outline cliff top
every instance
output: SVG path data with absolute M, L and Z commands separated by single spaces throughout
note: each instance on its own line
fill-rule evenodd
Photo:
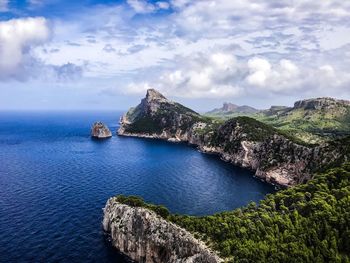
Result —
M 340 100 L 329 97 L 322 97 L 318 98 L 314 98 L 297 101 L 294 104 L 294 108 L 312 109 L 318 109 L 341 105 L 346 106 L 350 106 L 350 101 L 346 100 Z
M 113 244 L 119 251 L 127 255 L 133 260 L 140 262 L 151 262 L 155 263 L 168 262 L 198 263 L 202 262 L 211 263 L 218 263 L 224 261 L 218 255 L 207 247 L 204 242 L 194 237 L 191 233 L 171 222 L 159 216 L 148 208 L 154 205 L 145 204 L 141 198 L 133 197 L 123 197 L 122 201 L 130 204 L 119 203 L 121 198 L 116 197 L 108 200 L 104 209 L 103 227 L 106 232 L 109 233 Z

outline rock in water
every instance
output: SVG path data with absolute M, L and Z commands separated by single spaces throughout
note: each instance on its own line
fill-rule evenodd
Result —
M 93 138 L 102 139 L 108 138 L 112 137 L 112 134 L 108 127 L 103 123 L 101 122 L 98 122 L 94 123 L 91 129 L 91 135 Z
M 213 252 L 206 247 L 204 243 L 196 239 L 187 231 L 172 223 L 167 221 L 152 211 L 141 207 L 133 207 L 120 203 L 113 197 L 108 200 L 104 209 L 103 227 L 106 232 L 110 234 L 112 243 L 120 252 L 128 256 L 133 260 L 144 263 L 211 263 L 223 262 L 214 252 Z

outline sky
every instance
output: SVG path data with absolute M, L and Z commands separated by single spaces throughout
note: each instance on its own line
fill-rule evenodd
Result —
M 125 110 L 139 102 L 148 88 L 155 88 L 170 98 L 201 112 L 220 106 L 224 101 L 242 105 L 246 104 L 262 109 L 275 105 L 292 105 L 295 100 L 327 96 L 350 100 L 350 1 L 338 0 L 295 0 L 291 1 L 269 0 L 119 0 L 0 0 L 0 110 Z

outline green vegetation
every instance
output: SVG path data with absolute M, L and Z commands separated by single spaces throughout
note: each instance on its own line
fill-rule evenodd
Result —
M 346 158 L 350 152 L 350 130 L 350 109 L 348 104 L 330 99 L 321 99 L 297 103 L 294 108 L 274 107 L 266 112 L 255 114 L 253 119 L 245 115 L 224 121 L 202 116 L 176 103 L 164 103 L 155 114 L 136 114 L 138 110 L 132 112 L 136 118 L 127 131 L 149 133 L 159 133 L 166 129 L 170 132 L 174 132 L 178 129 L 186 130 L 197 122 L 206 122 L 206 127 L 196 129 L 196 134 L 207 138 L 212 146 L 224 146 L 226 152 L 232 153 L 241 148 L 241 140 L 260 141 L 267 141 L 275 134 L 280 135 L 300 145 L 310 146 L 309 142 L 329 141 L 324 145 L 327 156 L 321 155 L 322 160 L 312 167 L 311 172 L 330 170 L 315 175 L 313 179 L 304 184 L 269 195 L 257 205 L 252 203 L 245 207 L 231 211 L 203 217 L 170 214 L 164 206 L 158 206 L 145 203 L 141 198 L 120 196 L 116 197 L 119 202 L 133 206 L 144 207 L 154 211 L 164 218 L 181 226 L 206 242 L 230 262 L 329 262 L 350 263 L 350 164 Z M 277 150 L 275 155 L 266 157 L 282 163 L 282 157 Z M 287 157 L 295 148 L 291 147 L 285 150 Z M 320 148 L 314 148 L 317 155 Z
M 211 141 L 212 145 L 216 145 L 225 144 L 230 149 L 229 140 L 225 136 L 225 134 L 231 134 L 226 131 L 232 131 L 236 127 L 240 127 L 240 132 L 245 135 L 245 138 L 252 141 L 264 141 L 276 134 L 284 137 L 297 144 L 306 146 L 310 146 L 312 145 L 297 138 L 293 134 L 283 131 L 279 130 L 271 126 L 261 122 L 249 117 L 244 116 L 240 116 L 229 120 L 225 122 L 222 126 L 215 130 L 214 134 Z M 240 146 L 240 142 L 235 140 L 234 144 L 238 147 Z
M 136 118 L 132 124 L 132 125 L 126 127 L 126 131 L 128 132 L 135 133 L 150 133 L 148 134 L 158 133 L 162 131 L 162 128 L 158 119 L 159 118 L 151 118 L 150 116 L 144 115 L 145 116 L 140 116 Z
M 344 136 L 350 135 L 350 106 L 343 102 L 328 98 L 317 99 L 306 101 L 304 105 L 298 105 L 292 108 L 275 106 L 268 110 L 257 112 L 259 113 L 224 113 L 210 114 L 207 116 L 215 117 L 223 120 L 227 120 L 239 116 L 247 116 L 255 119 L 272 126 L 286 134 L 292 135 L 302 141 L 316 144 L 324 142 L 330 139 L 338 138 Z
M 155 205 L 146 203 L 143 199 L 137 196 L 129 196 L 119 195 L 115 197 L 115 198 L 117 202 L 128 205 L 134 207 L 141 207 L 146 208 L 153 211 L 160 216 L 164 218 L 166 218 L 170 215 L 169 211 L 165 206 L 161 205 Z
M 340 167 L 331 169 L 324 173 L 315 175 L 314 179 L 305 184 L 301 185 L 269 195 L 257 205 L 252 202 L 248 206 L 231 211 L 208 216 L 199 217 L 170 214 L 165 207 L 145 203 L 141 198 L 134 196 L 127 197 L 120 195 L 116 197 L 118 202 L 132 206 L 148 208 L 164 218 L 186 229 L 215 249 L 229 262 L 333 262 L 346 263 L 350 261 L 350 163 L 346 163 Z
M 163 129 L 167 128 L 171 128 L 170 132 L 176 132 L 176 129 L 179 128 L 185 130 L 189 128 L 196 122 L 209 119 L 206 117 L 202 117 L 197 113 L 192 110 L 177 103 L 162 103 L 156 113 L 152 114 L 147 113 L 143 113 L 138 107 L 130 109 L 127 115 L 132 124 L 126 127 L 126 132 L 137 133 L 159 134 L 163 132 Z M 176 117 L 182 115 L 182 122 L 180 123 L 176 122 Z
M 254 116 L 254 113 L 250 113 L 234 112 L 233 113 L 229 112 L 227 113 L 205 113 L 204 116 L 205 116 L 218 119 L 226 120 L 231 119 L 236 117 L 247 116 L 245 117 L 250 117 Z
M 332 169 L 325 173 L 316 175 L 314 179 L 305 184 L 269 195 L 258 206 L 253 202 L 244 208 L 209 216 L 199 217 L 176 215 L 170 215 L 168 219 L 190 231 L 204 240 L 231 262 L 345 262 L 350 262 L 350 162 L 339 168 Z

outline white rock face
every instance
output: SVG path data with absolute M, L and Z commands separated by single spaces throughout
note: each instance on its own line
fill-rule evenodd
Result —
M 133 260 L 144 263 L 209 263 L 224 262 L 216 254 L 206 247 L 204 243 L 194 238 L 190 233 L 174 224 L 167 221 L 148 209 L 137 207 L 133 207 L 119 203 L 115 198 L 110 198 L 107 202 L 104 211 L 103 226 L 104 230 L 110 234 L 113 245 L 122 253 L 128 256 Z
M 91 135 L 93 138 L 102 139 L 108 138 L 112 137 L 112 133 L 111 132 L 107 126 L 101 122 L 98 122 L 94 123 L 91 129 Z

